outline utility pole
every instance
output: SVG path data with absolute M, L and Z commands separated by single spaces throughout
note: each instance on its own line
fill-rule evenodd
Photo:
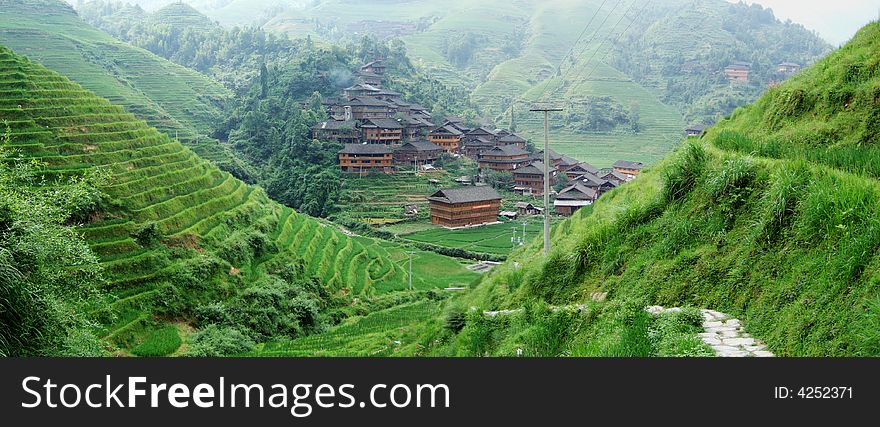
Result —
M 512 229 L 512 239 L 511 237 L 512 246 L 515 250 L 515 248 L 517 245 L 516 230 L 516 226 L 513 226 Z
M 521 245 L 523 245 L 526 239 L 526 230 L 527 220 L 523 220 L 523 224 L 522 222 L 523 228 L 521 240 Z
M 563 111 L 559 108 L 534 108 L 529 111 L 544 113 L 544 140 L 543 161 L 545 169 L 543 178 L 544 202 L 544 257 L 549 256 L 550 248 L 550 237 L 549 180 L 550 163 L 549 158 L 549 112 Z

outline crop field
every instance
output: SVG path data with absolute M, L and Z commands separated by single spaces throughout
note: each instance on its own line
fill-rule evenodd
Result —
M 397 222 L 411 217 L 405 215 L 405 208 L 408 204 L 417 206 L 419 211 L 417 218 L 427 218 L 429 214 L 426 197 L 443 187 L 452 185 L 452 178 L 447 172 L 439 171 L 419 176 L 409 173 L 399 173 L 392 175 L 376 174 L 363 177 L 351 176 L 346 178 L 344 186 L 349 195 L 347 200 L 343 202 L 342 210 L 351 218 L 368 224 L 379 225 Z M 436 184 L 429 181 L 438 180 Z
M 198 156 L 194 152 L 116 106 L 53 71 L 0 47 L 0 121 L 9 127 L 10 143 L 6 148 L 18 151 L 24 159 L 42 160 L 46 165 L 43 172 L 49 181 L 98 167 L 111 173 L 111 181 L 101 189 L 122 208 L 119 216 L 108 216 L 80 227 L 85 239 L 100 258 L 110 282 L 106 288 L 118 299 L 108 310 L 116 314 L 101 329 L 101 334 L 118 343 L 134 344 L 133 336 L 148 333 L 144 324 L 151 318 L 142 308 L 163 289 L 175 282 L 184 262 L 200 250 L 213 250 L 244 274 L 258 274 L 267 265 L 288 255 L 303 259 L 309 272 L 333 289 L 347 288 L 358 295 L 404 289 L 408 280 L 404 267 L 405 249 L 392 243 L 345 235 L 332 224 L 300 214 L 271 201 L 262 190 L 239 181 Z M 444 281 L 472 281 L 472 274 L 459 261 L 431 253 L 419 254 L 414 266 L 415 285 L 420 288 L 445 286 Z M 239 243 L 266 235 L 274 248 L 255 261 L 240 257 Z M 133 236 L 147 225 L 152 223 L 164 244 L 139 243 Z M 196 249 L 169 257 L 168 246 Z
M 59 0 L 0 0 L 0 43 L 69 78 L 91 91 L 134 114 L 162 132 L 187 144 L 202 157 L 220 164 L 232 162 L 232 152 L 218 142 L 205 136 L 211 132 L 215 123 L 222 119 L 224 106 L 231 96 L 230 92 L 218 83 L 196 72 L 158 57 L 149 52 L 121 42 L 83 22 L 73 11 Z
M 349 319 L 325 332 L 293 340 L 260 344 L 249 356 L 276 357 L 304 357 L 308 356 L 327 357 L 362 356 L 408 356 L 418 351 L 418 343 L 419 333 L 425 322 L 439 313 L 439 303 L 434 301 L 419 301 L 368 314 L 368 315 Z
M 542 235 L 543 229 L 543 223 L 541 217 L 533 217 L 525 220 L 513 221 L 507 221 L 495 224 L 451 230 L 441 227 L 433 227 L 429 229 L 400 236 L 405 239 L 445 247 L 462 249 L 474 252 L 501 255 L 506 255 L 519 246 L 514 246 L 511 240 L 515 229 L 517 238 L 522 237 L 524 221 L 525 223 L 526 240 L 529 241 Z

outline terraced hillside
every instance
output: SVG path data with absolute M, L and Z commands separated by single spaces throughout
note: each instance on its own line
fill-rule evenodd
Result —
M 462 304 L 488 310 L 515 309 L 539 299 L 555 305 L 582 304 L 601 298 L 610 306 L 636 313 L 653 304 L 707 308 L 734 314 L 777 355 L 880 355 L 880 291 L 877 286 L 880 272 L 880 156 L 876 144 L 880 135 L 880 23 L 875 22 L 862 29 L 851 42 L 763 96 L 755 104 L 737 109 L 729 119 L 722 120 L 701 139 L 692 139 L 667 158 L 642 173 L 634 182 L 605 194 L 589 211 L 582 211 L 553 229 L 553 250 L 549 258 L 542 258 L 540 241 L 512 257 L 466 297 Z M 495 346 L 497 342 L 514 343 L 520 338 L 486 330 L 487 326 L 470 320 L 465 329 L 490 338 L 473 347 L 490 354 L 511 350 Z M 569 354 L 585 343 L 577 331 L 556 323 L 554 333 L 560 345 L 542 354 Z M 622 321 L 635 325 L 639 316 L 623 316 Z
M 381 225 L 412 218 L 405 213 L 406 206 L 417 206 L 418 214 L 413 216 L 420 218 L 428 218 L 429 211 L 426 197 L 441 187 L 452 185 L 452 178 L 446 172 L 439 172 L 430 175 L 418 176 L 410 174 L 380 175 L 374 175 L 363 177 L 350 177 L 345 181 L 345 186 L 349 195 L 344 204 L 343 213 L 350 218 L 370 224 Z M 430 181 L 435 179 L 436 183 Z
M 0 43 L 70 78 L 90 90 L 133 113 L 164 133 L 187 144 L 200 155 L 240 174 L 243 166 L 236 160 L 231 151 L 216 140 L 207 137 L 222 118 L 225 106 L 232 94 L 219 84 L 198 73 L 160 58 L 145 50 L 136 48 L 115 39 L 83 22 L 71 7 L 60 0 L 0 0 Z
M 405 289 L 408 279 L 403 267 L 404 249 L 391 243 L 360 237 L 350 238 L 333 225 L 302 215 L 271 201 L 261 189 L 246 184 L 199 157 L 194 152 L 115 105 L 53 71 L 0 46 L 0 122 L 9 128 L 11 143 L 8 149 L 17 150 L 24 158 L 45 161 L 45 174 L 49 182 L 94 168 L 106 169 L 113 179 L 103 189 L 112 201 L 81 229 L 91 248 L 99 255 L 109 281 L 107 287 L 118 299 L 109 311 L 121 315 L 104 326 L 103 335 L 118 345 L 126 347 L 145 322 L 153 317 L 152 307 L 170 303 L 169 293 L 183 286 L 217 286 L 218 291 L 236 277 L 256 278 L 297 259 L 304 260 L 307 273 L 320 279 L 332 291 L 345 288 L 347 293 L 361 295 Z M 473 275 L 456 261 L 432 253 L 446 270 L 443 275 L 415 268 L 415 282 L 424 287 L 446 286 L 437 280 L 460 275 L 466 283 Z M 222 259 L 222 264 L 204 261 L 207 253 Z

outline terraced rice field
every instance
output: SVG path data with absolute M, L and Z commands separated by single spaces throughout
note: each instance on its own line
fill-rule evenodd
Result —
M 60 0 L 0 0 L 0 43 L 68 77 L 91 91 L 134 114 L 162 132 L 183 142 L 201 156 L 222 166 L 234 161 L 231 150 L 208 136 L 214 125 L 223 118 L 223 111 L 232 94 L 221 85 L 201 74 L 158 57 L 149 52 L 121 42 L 83 22 L 70 7 Z
M 49 180 L 99 167 L 110 172 L 112 180 L 104 189 L 120 208 L 105 218 L 80 227 L 91 248 L 99 255 L 110 282 L 107 289 L 118 299 L 110 309 L 119 316 L 101 329 L 104 336 L 124 342 L 128 331 L 138 330 L 151 315 L 143 309 L 158 292 L 174 282 L 178 264 L 197 252 L 183 250 L 170 257 L 166 247 L 142 246 L 131 235 L 148 223 L 154 223 L 168 245 L 222 252 L 228 243 L 244 235 L 259 233 L 267 235 L 277 248 L 248 265 L 237 265 L 234 259 L 227 260 L 245 274 L 256 274 L 278 257 L 294 255 L 303 259 L 310 274 L 320 278 L 332 289 L 346 288 L 359 295 L 405 289 L 407 281 L 402 259 L 407 256 L 401 247 L 392 243 L 347 236 L 332 225 L 295 212 L 271 201 L 262 190 L 239 181 L 118 106 L 114 105 L 55 72 L 0 47 L 0 122 L 8 126 L 12 140 L 7 149 L 16 150 L 25 158 L 38 159 L 46 163 L 44 173 Z M 415 275 L 432 275 L 415 281 L 419 287 L 442 286 L 457 274 L 470 277 L 471 273 L 455 260 L 430 253 L 445 271 L 445 277 L 424 269 L 414 269 Z
M 411 355 L 416 349 L 419 328 L 428 320 L 439 313 L 439 303 L 432 301 L 420 301 L 372 313 L 368 315 L 350 319 L 326 332 L 288 341 L 273 342 L 259 345 L 257 349 L 247 356 L 278 357 L 299 357 L 314 356 L 333 357 L 356 356 L 382 356 Z
M 400 173 L 392 175 L 377 174 L 363 177 L 350 176 L 345 179 L 345 187 L 349 195 L 348 200 L 343 202 L 342 210 L 351 218 L 370 224 L 379 225 L 397 222 L 411 217 L 405 215 L 405 206 L 414 205 L 418 207 L 419 213 L 418 218 L 428 218 L 429 212 L 426 197 L 443 187 L 453 185 L 452 178 L 446 173 L 441 171 L 419 176 L 412 174 Z M 436 184 L 429 181 L 438 180 Z

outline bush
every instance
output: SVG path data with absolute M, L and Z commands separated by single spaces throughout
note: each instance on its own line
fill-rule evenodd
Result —
M 169 355 L 175 352 L 181 346 L 182 341 L 179 335 L 177 327 L 173 325 L 169 325 L 154 331 L 140 344 L 132 349 L 132 353 L 138 356 L 145 357 L 159 357 Z
M 187 356 L 204 357 L 213 357 L 226 356 L 240 354 L 253 350 L 255 343 L 239 330 L 231 327 L 226 327 L 215 325 L 208 325 L 203 329 L 193 334 Z
M 139 244 L 144 247 L 150 247 L 161 241 L 162 237 L 163 237 L 155 222 L 147 222 L 135 231 L 132 236 L 137 242 Z

